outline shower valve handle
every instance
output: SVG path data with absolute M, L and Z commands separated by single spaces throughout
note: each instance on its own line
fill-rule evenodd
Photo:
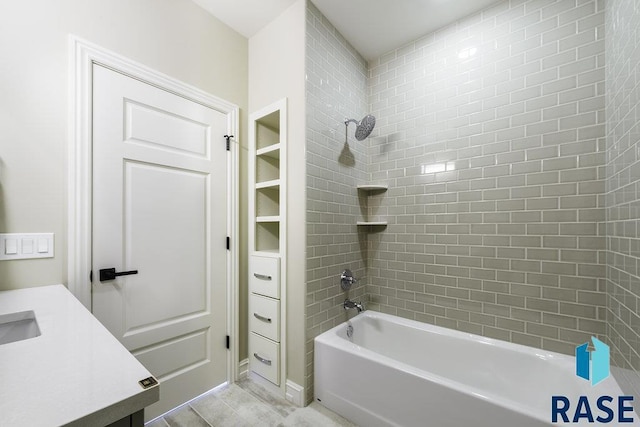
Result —
M 354 277 L 352 273 L 349 269 L 345 269 L 341 274 L 340 278 L 341 284 L 341 288 L 346 291 L 346 290 L 350 289 L 352 285 L 358 282 L 358 280 Z

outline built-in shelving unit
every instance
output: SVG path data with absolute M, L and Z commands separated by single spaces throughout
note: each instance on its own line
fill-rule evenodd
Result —
M 286 116 L 286 98 L 250 115 L 249 156 L 249 297 L 248 305 L 249 311 L 249 374 L 268 388 L 284 396 L 286 379 L 285 343 L 286 253 Z
M 386 192 L 388 189 L 388 184 L 361 184 L 357 186 L 358 191 L 364 192 L 366 197 L 364 199 L 365 206 L 363 206 L 365 211 L 368 211 L 369 207 L 369 198 L 378 193 Z M 369 229 L 373 229 L 387 226 L 387 220 L 370 220 L 367 218 L 361 221 L 357 221 L 356 225 L 360 227 L 372 227 Z

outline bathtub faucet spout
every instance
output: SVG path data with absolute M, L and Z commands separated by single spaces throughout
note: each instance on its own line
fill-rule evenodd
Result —
M 358 310 L 358 314 L 359 313 L 366 310 L 364 306 L 361 302 L 357 302 L 346 299 L 343 304 L 344 309 L 347 310 L 352 309 L 354 308 Z

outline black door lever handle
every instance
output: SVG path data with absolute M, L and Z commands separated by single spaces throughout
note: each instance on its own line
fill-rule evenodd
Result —
M 99 279 L 101 282 L 104 281 L 115 280 L 116 277 L 121 276 L 129 275 L 138 274 L 138 270 L 134 270 L 122 272 L 116 272 L 115 268 L 108 268 L 99 270 Z

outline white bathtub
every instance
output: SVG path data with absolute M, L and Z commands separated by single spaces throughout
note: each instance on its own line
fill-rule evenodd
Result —
M 575 376 L 575 358 L 564 355 L 456 331 L 372 311 L 367 311 L 315 338 L 314 368 L 315 372 L 315 398 L 323 405 L 361 426 L 504 427 L 534 427 L 551 425 L 551 396 L 558 395 L 568 396 L 573 405 L 568 413 L 572 417 L 580 395 L 588 396 L 595 418 L 597 398 L 602 395 L 617 396 L 624 394 L 612 376 L 595 386 Z M 354 328 L 352 338 L 347 337 L 348 323 Z M 580 423 L 567 425 L 590 425 L 583 418 Z

